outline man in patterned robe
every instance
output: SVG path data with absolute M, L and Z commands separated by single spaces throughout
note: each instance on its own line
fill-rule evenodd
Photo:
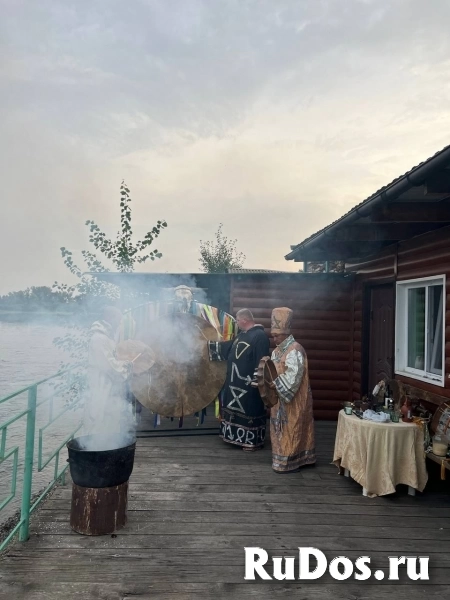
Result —
M 262 401 L 258 390 L 251 385 L 254 373 L 262 357 L 269 355 L 270 347 L 269 339 L 261 325 L 256 325 L 252 313 L 247 309 L 241 309 L 236 315 L 236 319 L 240 332 L 233 341 L 221 342 L 208 342 L 210 360 L 227 360 L 227 375 L 222 394 L 222 403 L 220 436 L 225 442 L 239 446 L 246 451 L 254 451 L 263 447 L 265 438 L 266 420 L 266 409 Z
M 291 327 L 293 312 L 290 308 L 275 308 L 272 313 L 271 326 L 271 333 L 276 345 L 271 357 L 277 369 L 278 376 L 273 383 L 280 401 L 271 409 L 270 430 L 272 450 L 272 468 L 277 473 L 290 473 L 297 472 L 302 466 L 314 464 L 316 460 L 312 394 L 309 381 L 308 362 L 304 348 L 291 336 Z

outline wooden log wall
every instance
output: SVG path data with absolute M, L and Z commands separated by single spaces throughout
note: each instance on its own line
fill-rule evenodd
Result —
M 353 292 L 352 297 L 353 307 L 353 311 L 352 315 L 353 319 L 352 325 L 353 341 L 351 350 L 353 355 L 350 358 L 351 367 L 350 368 L 350 381 L 349 385 L 351 390 L 351 400 L 354 401 L 361 398 L 362 370 L 362 354 L 363 350 L 362 346 L 363 340 L 362 334 L 363 326 L 363 284 L 359 281 L 353 283 Z
M 336 419 L 343 402 L 350 399 L 350 393 L 351 323 L 352 304 L 351 300 L 352 284 L 350 279 L 332 273 L 327 276 L 308 274 L 289 277 L 273 275 L 269 276 L 253 277 L 242 275 L 233 278 L 231 289 L 231 304 L 233 315 L 241 308 L 249 308 L 254 315 L 256 322 L 263 325 L 269 336 L 272 308 L 286 306 L 294 310 L 293 334 L 297 341 L 303 345 L 308 357 L 310 379 L 314 403 L 314 414 L 316 419 L 332 420 Z
M 363 391 L 361 385 L 362 357 L 362 345 L 366 342 L 362 339 L 363 323 L 363 313 L 364 287 L 369 284 L 381 283 L 387 279 L 399 281 L 445 274 L 446 278 L 445 378 L 445 387 L 438 386 L 398 375 L 394 375 L 395 378 L 408 385 L 428 393 L 428 398 L 434 398 L 433 404 L 439 404 L 439 397 L 443 400 L 450 397 L 450 380 L 448 376 L 450 372 L 450 228 L 446 227 L 441 230 L 416 237 L 386 250 L 370 260 L 345 265 L 347 269 L 356 272 L 353 291 L 354 307 L 352 365 L 352 395 L 354 400 L 359 399 Z
M 357 273 L 353 283 L 353 338 L 351 368 L 351 397 L 352 401 L 359 400 L 364 392 L 362 378 L 363 374 L 364 346 L 364 329 L 363 324 L 365 306 L 364 305 L 364 297 L 365 285 L 380 283 L 389 279 L 394 279 L 395 275 L 395 255 L 392 249 L 388 249 L 376 256 L 358 263 L 352 263 L 346 264 L 346 269 Z

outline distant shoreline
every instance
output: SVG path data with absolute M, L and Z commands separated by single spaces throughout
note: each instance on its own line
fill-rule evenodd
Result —
M 0 316 L 5 315 L 45 315 L 72 316 L 76 314 L 72 312 L 60 311 L 45 311 L 41 310 L 33 311 L 22 311 L 6 310 L 0 309 Z
M 62 311 L 57 311 L 53 312 L 49 311 L 18 311 L 0 310 L 0 322 L 9 323 L 24 323 L 47 324 L 69 325 L 84 324 L 95 319 L 95 315 L 79 315 Z

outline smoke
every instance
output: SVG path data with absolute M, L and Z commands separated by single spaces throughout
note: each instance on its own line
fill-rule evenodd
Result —
M 135 400 L 152 411 L 164 416 L 177 417 L 190 415 L 202 409 L 216 397 L 225 379 L 225 366 L 209 363 L 207 340 L 221 340 L 220 331 L 200 316 L 195 316 L 195 302 L 207 303 L 208 299 L 204 289 L 190 288 L 184 283 L 196 283 L 184 277 L 182 285 L 169 288 L 154 286 L 145 292 L 157 302 L 140 304 L 135 290 L 122 288 L 122 297 L 132 298 L 138 305 L 125 316 L 132 331 L 131 339 L 117 342 L 112 328 L 103 319 L 92 324 L 89 348 L 88 372 L 89 390 L 85 400 L 84 436 L 77 439 L 81 447 L 89 451 L 109 450 L 129 445 L 136 438 L 136 422 L 133 410 Z M 162 309 L 158 315 L 157 307 Z
M 110 412 L 110 403 L 106 401 L 106 395 L 103 400 L 93 399 L 99 412 L 99 418 L 94 420 L 94 426 L 89 429 L 89 433 L 84 428 L 84 435 L 75 439 L 80 449 L 87 451 L 103 451 L 112 450 L 125 447 L 132 444 L 136 441 L 136 424 L 133 416 L 131 404 L 127 403 L 125 395 L 121 402 L 119 411 L 115 414 Z M 92 401 L 91 397 L 88 401 Z
M 135 428 L 132 409 L 132 405 L 128 400 L 127 386 L 131 371 L 130 361 L 116 358 L 116 344 L 114 336 L 120 323 L 121 314 L 118 309 L 110 308 L 104 311 L 103 320 L 95 321 L 91 327 L 88 351 L 88 360 L 87 375 L 88 385 L 84 405 L 83 433 L 87 436 L 79 440 L 80 445 L 86 450 L 109 450 L 127 445 L 127 442 L 135 437 Z
M 140 274 L 136 273 L 130 278 L 127 273 L 122 276 L 115 274 L 101 274 L 105 281 L 116 280 L 110 278 L 110 275 L 118 275 L 117 280 L 121 290 L 121 297 L 120 306 L 123 311 L 136 308 L 140 305 L 149 302 L 178 303 L 180 299 L 175 297 L 175 289 L 184 287 L 189 289 L 191 293 L 191 298 L 193 302 L 207 304 L 211 304 L 211 298 L 207 289 L 198 286 L 197 282 L 194 276 L 190 274 L 175 275 L 171 274 L 153 274 L 153 278 L 147 278 L 145 273 Z M 182 310 L 179 305 L 178 309 Z
M 2 372 L 8 375 L 5 393 L 52 375 L 62 368 L 81 363 L 87 366 L 94 329 L 91 324 L 101 320 L 102 306 L 114 304 L 124 313 L 147 302 L 163 303 L 170 309 L 167 317 L 158 318 L 148 330 L 136 330 L 136 336 L 156 351 L 155 368 L 128 377 L 126 361 L 114 372 L 102 381 L 97 375 L 104 370 L 104 358 L 99 358 L 99 370 L 81 368 L 76 382 L 72 373 L 59 379 L 62 389 L 67 386 L 69 391 L 58 393 L 58 406 L 70 405 L 73 409 L 65 413 L 53 431 L 47 430 L 46 442 L 50 451 L 83 420 L 83 428 L 76 439 L 84 450 L 96 451 L 109 450 L 127 446 L 136 439 L 136 422 L 134 412 L 136 391 L 143 405 L 162 415 L 173 413 L 174 417 L 196 413 L 202 406 L 203 398 L 213 401 L 225 378 L 225 363 L 209 364 L 206 339 L 220 339 L 204 319 L 187 318 L 183 311 L 188 310 L 186 293 L 175 299 L 172 289 L 184 284 L 192 289 L 192 308 L 200 304 L 217 305 L 213 284 L 198 284 L 195 277 L 189 274 L 163 276 L 151 285 L 137 274 L 120 280 L 120 292 L 113 297 L 95 296 L 92 301 L 82 303 L 50 288 L 37 288 L 28 293 L 11 294 L 4 298 L 1 307 L 3 320 L 10 320 L 11 337 L 2 330 L 5 343 L 2 355 Z M 143 403 L 150 394 L 155 400 L 153 407 Z M 107 336 L 114 351 L 118 340 Z M 133 363 L 136 368 L 143 361 L 141 357 Z M 1 422 L 12 415 L 1 413 Z M 37 411 L 43 415 L 45 406 Z M 31 329 L 35 336 L 30 338 Z
M 133 375 L 129 374 L 129 363 L 142 351 L 137 348 L 134 354 L 116 358 L 113 369 L 104 355 L 90 356 L 91 343 L 98 324 L 92 327 L 89 337 L 82 331 L 72 349 L 84 362 L 89 356 L 88 389 L 79 389 L 79 396 L 85 405 L 84 434 L 95 436 L 84 442 L 86 450 L 106 450 L 126 446 L 136 437 L 134 398 L 150 410 L 163 416 L 180 417 L 195 413 L 215 398 L 225 379 L 225 363 L 209 363 L 206 339 L 220 339 L 218 332 L 202 318 L 197 319 L 189 312 L 201 304 L 217 306 L 224 300 L 221 307 L 229 311 L 230 279 L 227 275 L 156 274 L 136 273 L 132 275 L 110 273 L 104 278 L 114 285 L 120 285 L 120 295 L 115 305 L 134 318 L 142 307 L 150 302 L 167 307 L 167 314 L 154 314 L 153 318 L 141 323 L 136 319 L 136 328 L 130 337 L 151 349 L 153 363 L 150 369 L 145 369 L 145 353 L 133 363 Z M 341 275 L 328 275 L 306 274 L 302 276 L 269 275 L 253 277 L 241 276 L 235 278 L 232 313 L 241 308 L 249 308 L 253 312 L 256 323 L 262 323 L 269 334 L 271 309 L 283 305 L 294 309 L 294 335 L 308 350 L 311 330 L 304 324 L 311 310 L 315 313 L 314 319 L 319 318 L 322 310 L 328 310 L 330 302 L 343 307 L 345 293 Z M 109 345 L 111 354 L 115 353 L 118 340 L 109 332 L 103 335 Z M 97 314 L 90 313 L 90 322 L 101 319 L 101 305 L 109 300 L 104 298 L 96 305 Z
M 108 451 L 126 447 L 135 443 L 136 437 L 135 427 L 130 422 L 130 429 L 127 435 L 125 432 L 119 433 L 112 433 L 96 434 L 78 437 L 74 441 L 74 448 L 85 451 L 95 452 Z
M 225 364 L 218 365 L 209 361 L 207 341 L 212 340 L 217 341 L 221 339 L 220 332 L 201 317 L 181 312 L 173 312 L 157 319 L 149 324 L 147 328 L 137 332 L 137 337 L 154 351 L 155 364 L 150 371 L 134 378 L 132 389 L 136 397 L 148 408 L 161 415 L 175 417 L 187 416 L 199 411 L 212 401 L 218 394 L 225 379 Z

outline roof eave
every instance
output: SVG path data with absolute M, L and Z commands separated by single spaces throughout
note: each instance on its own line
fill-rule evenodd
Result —
M 315 260 L 307 257 L 308 251 L 327 235 L 333 232 L 344 224 L 348 224 L 358 218 L 367 216 L 373 208 L 382 203 L 394 200 L 413 187 L 422 185 L 432 173 L 441 169 L 450 163 L 450 146 L 448 146 L 426 161 L 411 170 L 374 194 L 361 204 L 355 207 L 345 215 L 305 241 L 295 246 L 291 246 L 291 252 L 284 256 L 286 260 L 292 260 L 299 262 L 306 260 Z

